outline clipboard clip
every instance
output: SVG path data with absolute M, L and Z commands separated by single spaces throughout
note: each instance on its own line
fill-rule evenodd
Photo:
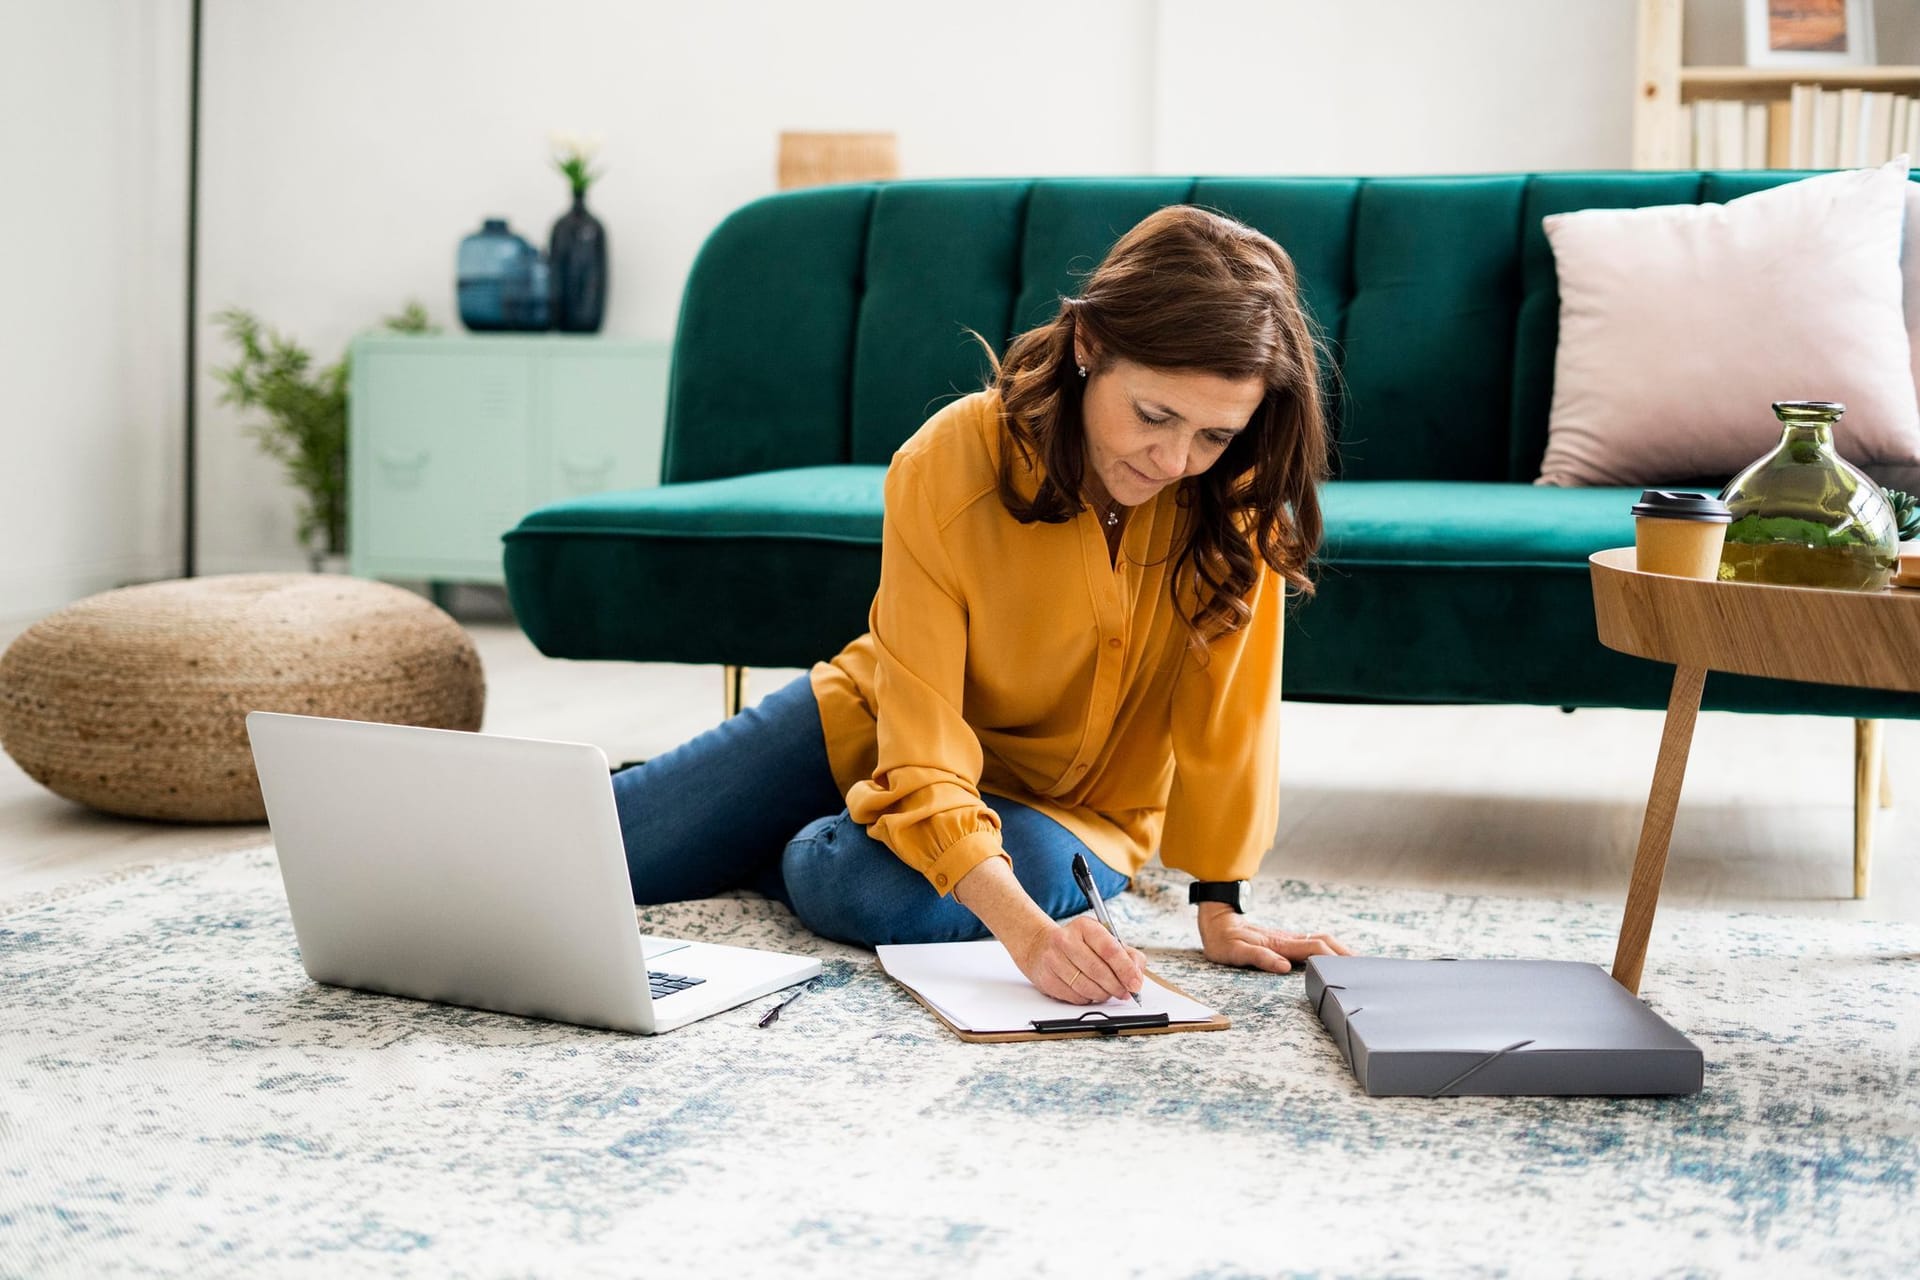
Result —
M 1073 1018 L 1032 1020 L 1031 1025 L 1037 1033 L 1060 1033 L 1093 1031 L 1103 1036 L 1115 1035 L 1124 1030 L 1169 1027 L 1169 1016 L 1166 1012 L 1115 1015 L 1099 1010 L 1092 1010 Z

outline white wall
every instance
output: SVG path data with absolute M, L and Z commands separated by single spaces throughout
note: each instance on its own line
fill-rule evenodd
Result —
M 208 0 L 202 147 L 202 370 L 229 358 L 205 317 L 229 303 L 251 308 L 331 361 L 357 330 L 418 296 L 443 326 L 456 328 L 451 268 L 458 239 L 494 213 L 540 244 L 565 203 L 563 181 L 546 167 L 546 133 L 555 127 L 604 134 L 606 176 L 589 201 L 610 229 L 613 271 L 608 334 L 669 336 L 683 278 L 704 235 L 727 211 L 774 188 L 776 136 L 783 129 L 889 129 L 898 133 L 904 176 L 1264 172 L 1437 173 L 1628 165 L 1635 6 L 1628 0 L 1267 0 L 980 0 L 964 8 L 869 0 L 707 0 L 699 4 L 591 0 Z M 135 181 L 133 212 L 90 214 L 113 245 L 87 297 L 131 290 L 152 327 L 122 325 L 110 351 L 84 315 L 33 331 L 0 347 L 34 366 L 30 394 L 12 393 L 7 432 L 36 453 L 0 483 L 31 487 L 31 515 L 0 514 L 15 531 L 66 518 L 74 526 L 46 550 L 56 592 L 81 595 L 103 572 L 89 557 L 144 567 L 156 546 L 177 558 L 179 388 L 161 351 L 179 332 L 160 300 L 177 296 L 178 103 L 185 91 L 153 68 L 184 64 L 185 0 L 10 0 L 35 16 L 0 18 L 0 50 L 36 79 L 0 89 L 13 102 L 71 117 L 104 147 L 86 157 L 83 209 Z M 291 493 L 202 376 L 201 565 L 204 572 L 299 567 Z M 9 216 L 30 216 L 37 243 L 76 223 L 56 184 L 25 185 L 65 154 L 63 141 L 8 133 L 0 158 Z M 33 264 L 28 297 L 51 298 L 66 272 L 53 257 Z M 0 618 L 48 598 L 19 589 L 0 571 Z M 103 103 L 138 92 L 144 73 L 146 114 Z M 25 420 L 59 423 L 58 430 L 23 431 Z
M 1162 64 L 1156 164 L 1168 173 L 1441 174 L 1619 167 L 1630 165 L 1637 6 L 1627 0 L 1225 0 L 1167 1 L 1160 13 Z
M 94 591 L 179 571 L 183 335 L 187 49 L 185 0 L 8 2 L 0 10 L 0 300 L 0 622 L 28 619 Z

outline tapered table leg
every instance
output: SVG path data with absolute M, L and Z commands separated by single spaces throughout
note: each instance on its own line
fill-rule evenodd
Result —
M 1874 834 L 1874 810 L 1884 785 L 1883 724 L 1875 719 L 1855 720 L 1856 795 L 1855 800 L 1853 898 L 1866 898 Z
M 1675 674 L 1611 975 L 1630 992 L 1638 993 L 1650 932 L 1665 868 L 1671 835 L 1706 675 L 1705 667 L 1678 666 Z
M 747 667 L 723 664 L 722 671 L 723 685 L 724 717 L 729 718 L 740 713 L 745 704 L 747 681 Z

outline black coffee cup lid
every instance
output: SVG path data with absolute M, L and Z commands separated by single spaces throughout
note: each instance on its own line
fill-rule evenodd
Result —
M 1732 518 L 1730 508 L 1716 497 L 1695 492 L 1648 489 L 1642 491 L 1640 501 L 1632 506 L 1632 514 L 1637 517 L 1645 517 L 1716 522 L 1730 522 Z

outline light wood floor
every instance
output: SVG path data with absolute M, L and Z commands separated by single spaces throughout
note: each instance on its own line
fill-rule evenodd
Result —
M 1282 737 L 1282 820 L 1267 872 L 1314 881 L 1622 901 L 1661 728 L 1659 713 L 1519 707 L 1375 707 L 1301 704 L 1287 706 Z M 1920 920 L 1920 722 L 1889 722 L 1886 735 L 1896 806 L 1880 812 L 1872 889 L 1863 903 L 1851 899 L 1852 723 L 1843 719 L 1701 715 L 1676 827 L 1662 904 L 1911 921 Z M 719 668 L 554 661 L 542 658 L 509 622 L 470 622 L 489 677 L 487 732 L 598 743 L 616 761 L 655 755 L 715 723 L 722 705 Z M 124 820 L 91 813 L 43 792 L 8 759 L 0 758 L 0 900 L 136 865 L 216 853 L 264 843 L 266 827 L 191 827 Z M 747 695 L 751 702 L 798 672 L 755 671 Z

